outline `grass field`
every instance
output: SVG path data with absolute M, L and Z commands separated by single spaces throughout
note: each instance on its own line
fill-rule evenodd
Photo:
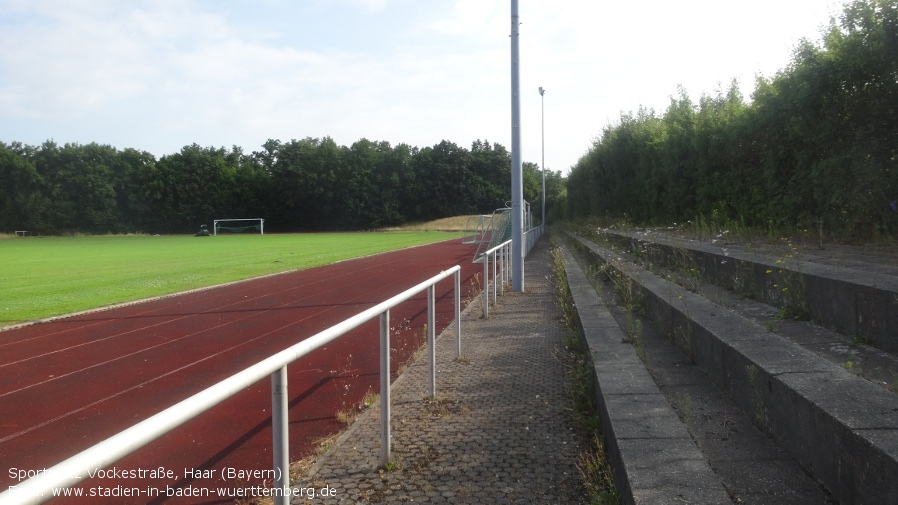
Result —
M 315 267 L 347 259 L 460 237 L 459 233 L 421 232 L 380 233 L 249 235 L 234 235 L 200 238 L 189 236 L 102 236 L 5 239 L 0 242 L 0 326 L 105 306 L 277 272 Z

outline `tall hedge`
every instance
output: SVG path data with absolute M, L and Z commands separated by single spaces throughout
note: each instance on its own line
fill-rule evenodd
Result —
M 820 42 L 802 41 L 794 52 L 790 65 L 770 78 L 758 77 L 750 102 L 741 97 L 736 84 L 692 103 L 683 89 L 662 114 L 645 110 L 622 116 L 618 124 L 606 126 L 601 136 L 573 168 L 567 182 L 568 195 L 567 210 L 574 218 L 590 215 L 626 215 L 639 221 L 662 223 L 713 215 L 758 227 L 821 229 L 842 238 L 865 238 L 898 232 L 898 3 L 894 0 L 857 0 L 847 4 L 839 17 L 823 32 Z

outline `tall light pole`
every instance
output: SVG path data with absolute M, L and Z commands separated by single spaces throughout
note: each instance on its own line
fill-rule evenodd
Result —
M 545 174 L 546 171 L 545 166 L 545 150 L 544 127 L 544 97 L 545 89 L 539 86 L 539 92 L 541 96 L 541 118 L 542 150 L 542 214 L 541 225 L 543 228 L 543 232 L 545 232 L 546 214 L 546 197 Z
M 519 60 L 519 30 L 520 26 L 518 6 L 518 0 L 511 0 L 511 81 L 512 109 L 512 150 L 511 183 L 512 211 L 512 290 L 516 292 L 524 292 L 524 267 L 523 202 L 523 178 L 521 144 L 521 130 Z

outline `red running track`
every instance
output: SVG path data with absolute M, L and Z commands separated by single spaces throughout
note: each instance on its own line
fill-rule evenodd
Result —
M 273 354 L 393 296 L 457 264 L 462 268 L 462 303 L 474 293 L 474 278 L 479 269 L 471 261 L 475 249 L 456 240 L 348 261 L 324 267 L 274 276 L 0 332 L 0 491 L 16 483 L 16 472 L 45 469 L 91 446 Z M 223 480 L 225 468 L 267 472 L 271 467 L 270 382 L 267 378 L 115 464 L 115 469 L 134 473 L 162 468 L 173 475 L 84 480 L 77 488 L 84 494 L 122 493 L 126 488 L 139 490 L 140 497 L 57 498 L 53 503 L 234 503 L 211 492 L 219 487 L 231 490 L 272 483 L 264 473 Z M 378 324 L 375 320 L 289 365 L 291 461 L 312 453 L 319 439 L 342 428 L 335 413 L 356 408 L 367 391 L 379 391 Z M 393 374 L 424 341 L 423 328 L 426 324 L 426 292 L 391 310 Z M 437 332 L 445 328 L 454 315 L 452 278 L 437 284 Z M 209 497 L 165 498 L 168 488 L 209 493 Z M 197 478 L 186 471 L 207 471 Z

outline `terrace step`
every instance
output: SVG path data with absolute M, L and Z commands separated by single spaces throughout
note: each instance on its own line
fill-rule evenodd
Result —
M 627 231 L 600 229 L 599 233 L 603 238 L 643 258 L 643 263 L 677 269 L 689 265 L 701 279 L 795 313 L 802 313 L 822 325 L 890 353 L 898 353 L 898 254 L 876 254 L 857 248 L 838 252 L 832 251 L 799 249 L 786 243 L 775 246 L 767 244 L 744 245 L 715 239 L 709 242 L 689 239 L 656 230 Z
M 790 494 L 780 485 L 785 475 L 794 474 L 796 460 L 807 473 L 824 485 L 840 503 L 898 503 L 898 484 L 893 477 L 898 474 L 898 396 L 794 342 L 768 330 L 759 318 L 747 318 L 747 312 L 768 313 L 774 309 L 751 305 L 740 313 L 723 304 L 718 304 L 638 266 L 618 254 L 577 236 L 573 243 L 596 264 L 612 265 L 609 273 L 630 290 L 630 296 L 642 299 L 648 319 L 636 326 L 641 336 L 636 342 L 649 365 L 659 387 L 678 410 L 690 431 L 734 501 L 762 502 L 776 491 L 775 503 L 821 503 L 825 499 L 818 488 L 796 476 L 784 480 L 796 482 Z M 721 396 L 695 375 L 695 365 L 740 409 L 728 407 Z M 746 427 L 746 417 L 777 443 L 759 442 Z M 651 327 L 658 327 L 686 353 L 677 357 Z M 733 456 L 732 447 L 757 447 L 760 452 L 744 461 Z M 742 484 L 746 469 L 757 472 L 758 484 L 753 487 Z M 578 312 L 592 312 L 594 304 L 578 304 Z M 617 316 L 633 329 L 633 314 Z M 649 256 L 642 247 L 640 255 L 656 261 L 657 252 Z M 730 255 L 714 261 L 729 261 Z
M 677 258 L 660 261 L 652 261 L 665 251 L 659 248 L 657 243 L 647 238 L 653 235 L 644 232 L 635 234 L 639 242 L 631 242 L 632 234 L 603 230 L 599 237 L 606 239 L 612 251 L 633 262 L 761 325 L 767 330 L 789 339 L 808 350 L 894 393 L 898 393 L 898 356 L 870 345 L 869 339 L 856 335 L 847 335 L 808 321 L 784 316 L 784 310 L 748 297 L 751 293 L 736 293 L 729 288 L 731 282 L 720 282 L 721 272 L 711 274 L 691 256 L 691 243 L 680 242 L 672 252 Z M 855 259 L 850 261 L 859 269 L 867 271 L 892 269 L 891 265 L 883 264 L 868 265 Z M 726 263 L 732 250 L 722 246 L 724 257 L 721 261 Z M 775 265 L 777 255 L 768 249 L 766 257 Z M 804 261 L 816 262 L 817 258 L 808 260 L 806 255 L 801 254 Z M 774 283 L 773 287 L 782 291 L 782 287 Z M 842 258 L 837 261 L 844 263 L 849 260 Z M 756 250 L 751 253 L 756 256 L 761 254 Z M 799 282 L 793 278 L 786 282 Z
M 651 377 L 615 320 L 583 272 L 569 254 L 562 250 L 569 290 L 577 307 L 581 336 L 589 352 L 594 368 L 597 405 L 607 453 L 610 457 L 615 484 L 623 504 L 663 504 L 672 503 L 723 504 L 732 502 L 715 476 L 688 433 Z

